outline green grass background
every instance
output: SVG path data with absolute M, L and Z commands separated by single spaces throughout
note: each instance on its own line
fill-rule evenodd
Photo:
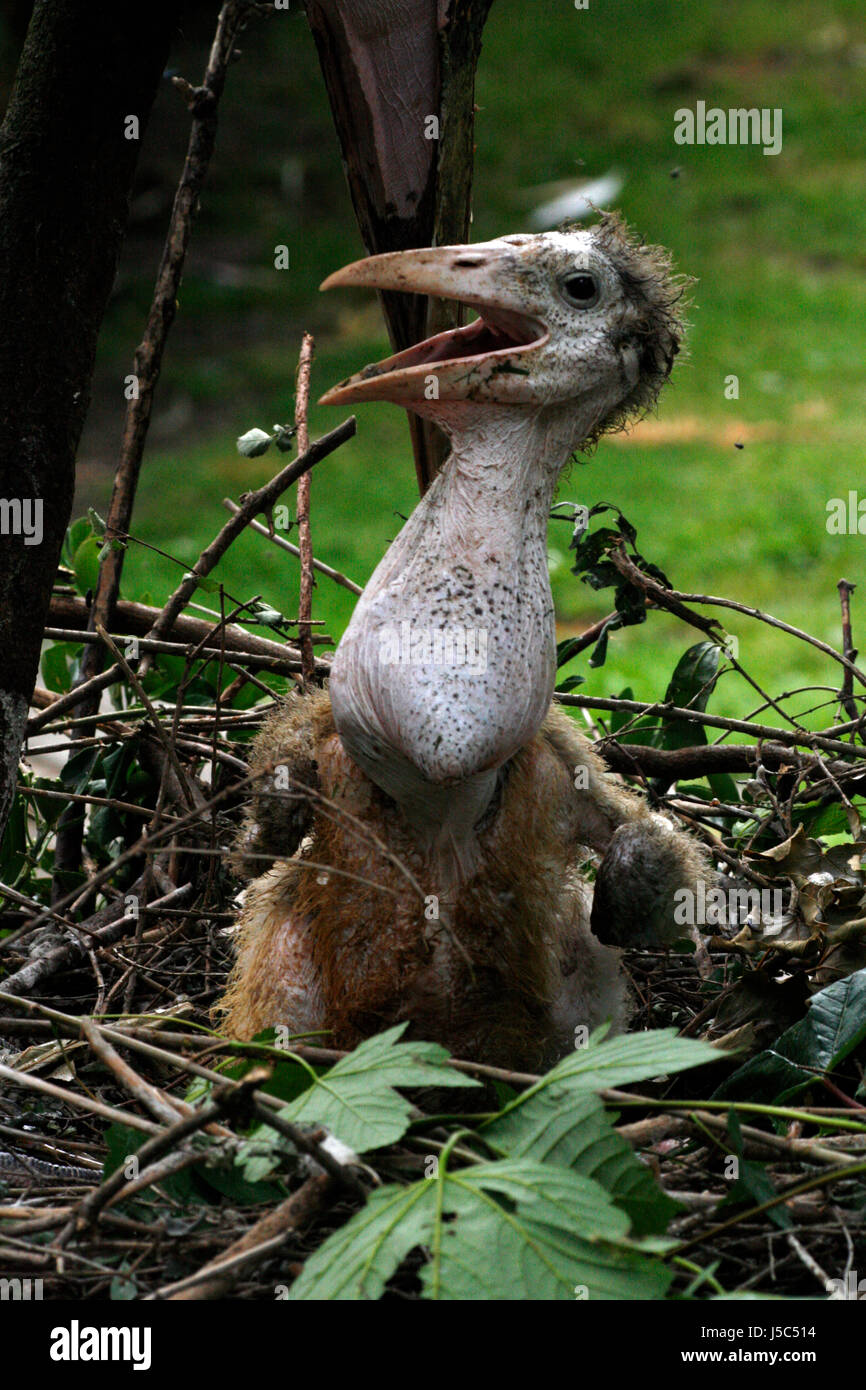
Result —
M 585 12 L 562 0 L 494 0 L 479 67 L 474 240 L 525 229 L 533 185 L 617 167 L 627 178 L 618 206 L 643 235 L 671 246 L 680 269 L 696 278 L 689 351 L 662 397 L 657 424 L 630 437 L 604 440 L 588 462 L 565 473 L 559 498 L 617 503 L 637 527 L 640 547 L 681 589 L 720 594 L 763 607 L 833 643 L 840 637 L 836 580 L 863 575 L 863 537 L 829 535 L 825 525 L 827 499 L 866 489 L 864 405 L 866 369 L 866 15 L 861 0 L 766 5 L 766 0 L 593 0 Z M 165 366 L 134 524 L 136 535 L 190 564 L 225 518 L 220 499 L 261 483 L 279 464 L 279 455 L 245 461 L 234 452 L 236 434 L 292 417 L 294 363 L 303 328 L 317 335 L 314 394 L 387 350 L 373 296 L 316 291 L 327 272 L 362 253 L 314 50 L 302 13 L 293 9 L 251 32 L 228 83 L 213 174 L 205 194 Z M 168 196 L 184 147 L 187 120 L 180 99 L 168 88 L 161 94 L 143 155 L 141 197 L 100 348 L 94 414 L 83 444 L 79 505 L 106 506 L 122 414 L 122 388 L 149 299 Z M 360 407 L 357 437 L 312 474 L 312 519 L 315 553 L 363 584 L 417 497 L 404 415 L 392 405 Z M 630 684 L 639 698 L 659 697 L 677 656 L 699 636 L 672 619 L 652 615 L 647 625 L 615 635 L 605 667 L 592 673 L 581 656 L 568 671 L 587 675 L 586 693 L 610 694 Z M 768 158 L 759 147 L 679 147 L 673 143 L 674 111 L 697 103 L 783 109 L 782 154 Z M 752 621 L 731 617 L 743 662 L 774 695 L 807 683 L 839 684 L 836 666 L 811 649 Z M 260 594 L 289 614 L 297 612 L 297 565 L 250 533 L 230 550 L 217 575 L 235 595 Z M 594 593 L 569 574 L 565 526 L 551 531 L 554 592 L 563 635 L 575 633 L 609 610 L 609 594 Z M 126 596 L 162 600 L 182 571 L 134 546 L 123 577 Z M 352 609 L 352 596 L 320 578 L 314 611 L 337 639 Z M 172 62 L 190 79 L 198 78 L 208 25 L 185 35 Z M 739 714 L 758 703 L 738 677 L 722 680 L 713 708 Z M 315 407 L 310 416 L 314 435 L 333 427 L 345 412 Z M 290 246 L 291 270 L 273 270 L 273 247 Z M 739 400 L 724 399 L 727 375 L 739 377 Z

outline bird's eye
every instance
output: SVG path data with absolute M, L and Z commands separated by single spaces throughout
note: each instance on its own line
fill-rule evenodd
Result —
M 581 271 L 570 274 L 561 281 L 561 288 L 566 299 L 575 306 L 584 309 L 593 308 L 599 300 L 599 288 L 595 276 L 590 273 Z

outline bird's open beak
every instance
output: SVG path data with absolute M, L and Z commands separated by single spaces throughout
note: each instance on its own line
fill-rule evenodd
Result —
M 366 368 L 326 392 L 320 404 L 347 405 L 370 400 L 387 400 L 412 408 L 413 404 L 442 400 L 514 401 L 524 404 L 530 400 L 531 354 L 544 346 L 549 335 L 544 324 L 528 315 L 521 287 L 516 248 L 500 240 L 476 245 L 440 247 L 382 254 L 352 263 L 328 277 L 320 288 L 359 286 L 453 299 L 477 309 L 480 317 L 467 326 L 444 332 Z

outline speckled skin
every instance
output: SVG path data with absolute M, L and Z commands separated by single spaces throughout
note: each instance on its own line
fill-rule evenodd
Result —
M 538 416 L 491 409 L 472 436 L 457 436 L 449 461 L 380 564 L 364 592 L 334 658 L 330 686 L 335 722 L 347 751 L 379 786 L 397 800 L 410 824 L 430 842 L 449 845 L 466 866 L 471 862 L 472 828 L 492 798 L 498 769 L 537 733 L 549 707 L 555 676 L 554 612 L 547 571 L 546 518 L 560 463 L 538 467 L 540 433 L 550 426 Z M 392 630 L 407 622 L 411 633 L 459 628 L 484 636 L 484 666 L 416 661 L 389 665 L 380 660 L 384 629 Z
M 440 474 L 372 575 L 334 658 L 329 692 L 293 701 L 262 731 L 252 762 L 261 779 L 237 858 L 248 874 L 281 859 L 249 888 L 241 918 L 238 960 L 226 999 L 228 1029 L 242 1038 L 277 1022 L 299 1031 L 322 1029 L 342 1048 L 397 1020 L 408 1019 L 415 1034 L 440 1040 L 458 1054 L 523 1069 L 547 1065 L 573 1045 L 575 1026 L 625 1025 L 628 1009 L 618 951 L 598 940 L 672 939 L 672 892 L 709 874 L 698 849 L 611 778 L 572 720 L 550 707 L 555 675 L 555 628 L 546 557 L 547 518 L 558 475 L 574 449 L 650 404 L 670 370 L 682 330 L 674 306 L 679 295 L 663 252 L 637 246 L 617 221 L 607 218 L 597 229 L 379 258 L 355 266 L 346 282 L 432 288 L 538 322 L 537 343 L 436 368 L 441 393 L 431 402 L 419 395 L 425 368 L 439 356 L 438 338 L 419 367 L 414 349 L 362 373 L 328 395 L 336 402 L 384 396 L 435 418 L 451 436 L 452 451 Z M 403 628 L 414 634 L 460 630 L 484 635 L 484 662 L 383 659 L 391 636 Z M 597 305 L 581 310 L 562 299 L 562 276 L 589 270 L 600 287 Z M 599 905 L 590 931 L 591 892 L 578 873 L 589 848 L 610 857 L 601 867 Z M 274 789 L 273 768 L 285 768 L 293 790 L 281 795 Z

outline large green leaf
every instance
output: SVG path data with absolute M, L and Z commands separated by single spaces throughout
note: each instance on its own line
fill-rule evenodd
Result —
M 689 648 L 679 660 L 671 677 L 666 694 L 666 700 L 681 708 L 689 707 L 698 710 L 705 710 L 716 681 L 720 657 L 720 648 L 716 642 L 703 641 Z
M 665 694 L 665 701 L 677 707 L 704 711 L 715 684 L 720 658 L 720 650 L 717 644 L 708 641 L 693 645 L 680 658 L 673 672 Z M 674 749 L 707 743 L 704 726 L 687 720 L 664 720 L 656 741 L 657 746 L 667 749 Z
M 479 1084 L 446 1065 L 449 1059 L 447 1051 L 438 1044 L 416 1041 L 398 1042 L 407 1025 L 402 1023 L 364 1042 L 325 1073 L 312 1079 L 310 1088 L 280 1114 L 293 1122 L 322 1124 L 358 1154 L 398 1141 L 407 1130 L 411 1106 L 394 1088 L 440 1087 L 449 1086 L 465 1088 Z
M 866 1037 L 866 969 L 862 969 L 818 992 L 810 1002 L 806 1016 L 782 1034 L 774 1045 L 760 1053 L 734 1072 L 717 1090 L 716 1097 L 723 1099 L 745 1098 L 768 1103 L 786 1101 L 816 1081 L 819 1075 L 832 1072 Z
M 311 1257 L 290 1293 L 296 1299 L 376 1299 L 409 1252 L 419 1248 L 428 1256 L 421 1274 L 426 1296 L 439 1299 L 662 1298 L 672 1276 L 651 1250 L 626 1239 L 631 1229 L 639 1235 L 662 1231 L 674 1208 L 612 1128 L 596 1092 L 719 1059 L 718 1050 L 705 1043 L 680 1038 L 670 1029 L 606 1040 L 600 1031 L 481 1128 L 485 1141 L 508 1157 L 451 1171 L 443 1154 L 432 1176 L 408 1187 L 388 1186 L 374 1192 L 364 1207 Z M 358 1047 L 288 1111 L 292 1119 L 324 1122 L 355 1148 L 388 1142 L 402 1133 L 407 1120 L 391 1087 L 442 1082 L 444 1053 L 440 1048 L 397 1043 L 397 1028 Z M 450 1073 L 450 1084 L 464 1084 L 466 1078 Z
M 40 667 L 43 683 L 48 690 L 57 693 L 66 693 L 71 687 L 75 664 L 81 652 L 81 644 L 63 643 L 57 642 L 43 648 Z
M 72 567 L 79 592 L 85 595 L 88 591 L 95 590 L 98 578 L 100 561 L 99 559 L 102 542 L 95 535 L 90 534 L 83 539 L 77 547 L 72 558 Z
M 532 1087 L 514 1100 L 509 1108 L 516 1108 L 546 1086 L 565 1080 L 572 1097 L 639 1081 L 720 1060 L 719 1050 L 706 1042 L 678 1037 L 673 1027 L 645 1033 L 628 1034 L 604 1041 L 598 1033 L 592 1036 L 585 1047 L 575 1049 Z
M 634 1232 L 638 1235 L 663 1232 L 680 1207 L 658 1187 L 651 1170 L 638 1159 L 632 1149 L 615 1131 L 613 1119 L 597 1096 L 587 1095 L 574 1100 L 564 1084 L 554 1084 L 539 1091 L 523 1106 L 497 1118 L 483 1128 L 484 1138 L 497 1150 L 514 1158 L 527 1157 L 549 1164 L 556 1164 L 598 1181 L 628 1215 Z
M 596 1035 L 587 1046 L 566 1057 L 533 1087 L 511 1101 L 502 1114 L 483 1126 L 483 1135 L 499 1152 L 559 1165 L 598 1180 L 628 1214 L 638 1235 L 663 1231 L 677 1208 L 656 1184 L 648 1170 L 618 1134 L 596 1091 L 719 1059 L 719 1053 L 708 1044 L 678 1038 L 672 1029 L 602 1041 Z
M 355 1300 L 380 1298 L 387 1281 L 412 1249 L 422 1247 L 430 1253 L 422 1272 L 425 1297 L 434 1299 L 499 1300 L 649 1299 L 663 1297 L 672 1275 L 656 1257 L 623 1243 L 629 1220 L 597 1183 L 559 1167 L 522 1159 L 474 1165 L 452 1173 L 443 1159 L 438 1174 L 408 1187 L 386 1186 L 373 1194 L 365 1207 L 311 1256 L 289 1295 L 296 1300 Z

